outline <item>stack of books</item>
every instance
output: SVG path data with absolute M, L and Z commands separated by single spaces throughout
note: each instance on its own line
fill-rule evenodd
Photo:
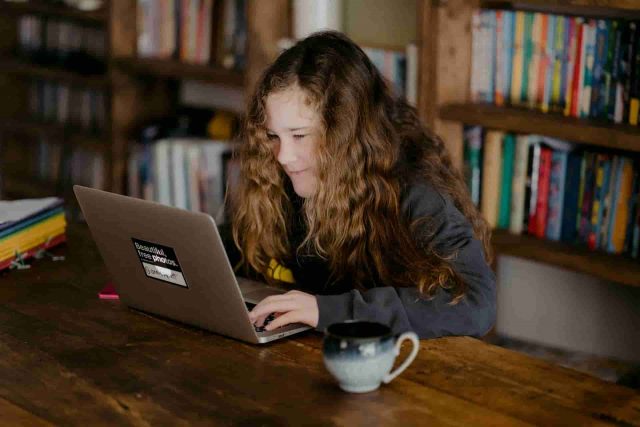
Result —
M 37 257 L 46 250 L 64 242 L 66 238 L 66 222 L 62 199 L 54 197 L 49 198 L 8 201 L 0 201 L 0 271 L 15 266 L 23 266 L 23 261 L 32 257 Z

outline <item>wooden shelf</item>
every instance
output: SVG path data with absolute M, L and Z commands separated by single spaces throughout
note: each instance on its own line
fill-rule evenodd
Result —
M 87 130 L 55 123 L 50 123 L 29 119 L 21 120 L 0 118 L 0 132 L 5 131 L 20 133 L 26 133 L 34 135 L 45 135 L 57 139 L 62 143 L 84 148 L 98 152 L 104 152 L 106 147 L 105 143 L 109 138 L 107 132 L 100 134 L 93 133 Z
M 11 199 L 18 198 L 37 198 L 55 196 L 59 193 L 57 183 L 48 181 L 31 176 L 27 177 L 23 177 L 16 175 L 4 174 L 0 176 L 0 184 L 2 197 Z
M 59 4 L 53 4 L 36 0 L 32 0 L 22 3 L 16 3 L 0 0 L 0 2 L 3 12 L 7 12 L 17 14 L 38 14 L 87 22 L 87 23 L 106 24 L 108 17 L 104 7 L 96 11 L 87 12 L 83 11 Z
M 493 230 L 492 243 L 497 255 L 508 255 L 536 261 L 591 275 L 606 280 L 630 286 L 640 287 L 640 260 L 624 256 L 589 250 L 585 247 L 535 238 L 531 236 L 511 234 L 505 230 Z
M 8 73 L 27 76 L 60 81 L 72 84 L 86 86 L 101 88 L 106 87 L 109 83 L 109 78 L 105 75 L 85 75 L 62 69 L 43 66 L 14 58 L 0 58 L 0 73 Z
M 217 66 L 191 64 L 173 60 L 165 60 L 141 58 L 117 57 L 112 60 L 113 65 L 130 72 L 142 75 L 149 75 L 167 78 L 198 80 L 243 88 L 245 78 L 244 73 Z
M 439 117 L 446 120 L 450 120 L 479 125 L 489 128 L 521 133 L 529 133 L 545 135 L 570 141 L 614 149 L 625 150 L 640 152 L 640 127 L 620 124 L 613 124 L 591 119 L 578 119 L 550 113 L 546 114 L 538 111 L 509 107 L 501 107 L 485 104 L 450 104 L 439 107 Z

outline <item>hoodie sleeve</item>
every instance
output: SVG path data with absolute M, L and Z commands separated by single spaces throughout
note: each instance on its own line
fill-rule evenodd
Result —
M 444 197 L 429 184 L 421 183 L 411 187 L 402 201 L 402 209 L 411 221 L 423 218 L 429 219 L 429 231 L 424 226 L 414 234 L 421 245 L 431 246 L 439 254 L 445 256 L 454 254 L 451 265 L 469 287 L 464 298 L 455 305 L 450 305 L 451 298 L 447 291 L 439 289 L 434 298 L 428 300 L 421 296 L 416 288 L 379 287 L 364 291 L 352 290 L 346 293 L 335 295 L 316 295 L 319 309 L 319 322 L 316 329 L 322 331 L 332 323 L 352 319 L 375 321 L 390 325 L 395 334 L 410 330 L 416 332 L 421 339 L 452 335 L 465 335 L 479 337 L 488 332 L 494 324 L 496 308 L 495 275 L 485 260 L 482 243 L 474 237 L 471 224 L 455 206 L 449 197 Z

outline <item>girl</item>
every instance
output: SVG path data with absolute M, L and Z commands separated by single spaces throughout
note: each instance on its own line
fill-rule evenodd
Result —
M 220 231 L 232 261 L 272 283 L 275 273 L 287 268 L 298 290 L 266 298 L 252 309 L 250 319 L 259 327 L 272 312 L 279 316 L 265 327 L 268 331 L 293 322 L 305 323 L 321 331 L 332 323 L 352 319 L 376 321 L 389 325 L 396 334 L 411 329 L 423 338 L 451 335 L 483 336 L 493 325 L 495 317 L 495 277 L 490 268 L 490 231 L 471 201 L 461 175 L 453 167 L 442 141 L 420 123 L 415 109 L 393 93 L 365 53 L 344 34 L 328 31 L 313 34 L 282 53 L 262 76 L 249 103 L 244 126 L 244 143 L 240 152 L 242 180 L 234 204 L 232 229 L 223 226 Z

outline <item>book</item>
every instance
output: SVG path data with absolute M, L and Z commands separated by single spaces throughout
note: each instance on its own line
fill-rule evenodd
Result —
M 633 176 L 633 167 L 632 160 L 626 157 L 621 157 L 616 176 L 616 184 L 615 197 L 612 202 L 614 205 L 614 213 L 609 231 L 608 248 L 609 252 L 619 254 L 623 253 L 626 230 L 629 214 L 629 202 L 632 196 Z
M 566 243 L 575 243 L 577 238 L 576 218 L 578 217 L 579 205 L 578 201 L 581 176 L 581 168 L 583 157 L 582 152 L 575 151 L 568 153 L 566 172 L 564 198 L 562 216 L 562 224 L 560 234 L 560 240 Z
M 630 82 L 629 93 L 629 116 L 628 123 L 634 126 L 637 126 L 639 122 L 640 106 L 640 41 L 638 35 L 637 22 L 634 22 L 635 30 L 635 36 L 632 45 Z
M 530 143 L 527 164 L 527 171 L 525 189 L 525 202 L 523 220 L 523 229 L 529 234 L 535 234 L 535 222 L 531 223 L 531 218 L 535 218 L 537 206 L 540 157 L 541 147 L 540 138 L 536 135 L 529 135 Z
M 587 241 L 587 245 L 592 250 L 599 248 L 600 233 L 601 223 L 602 225 L 605 204 L 604 195 L 607 191 L 609 186 L 608 184 L 612 160 L 608 154 L 601 153 L 596 155 L 596 171 L 593 200 L 593 205 L 591 215 L 591 225 Z
M 498 215 L 500 191 L 500 180 L 502 172 L 502 141 L 505 133 L 501 131 L 489 130 L 486 134 L 484 142 L 483 164 L 481 212 L 491 228 L 495 228 L 498 223 Z
M 584 45 L 584 65 L 581 92 L 582 90 L 580 112 L 579 116 L 584 118 L 589 117 L 593 85 L 593 74 L 595 59 L 596 21 L 593 19 L 588 19 L 585 25 L 585 34 L 583 35 Z
M 540 149 L 539 174 L 535 215 L 530 215 L 529 224 L 529 233 L 539 238 L 544 238 L 547 222 L 548 204 L 550 180 L 552 155 L 552 149 L 543 144 Z
M 500 184 L 500 199 L 499 208 L 498 227 L 504 229 L 508 229 L 510 224 L 510 213 L 512 192 L 512 184 L 514 164 L 515 144 L 515 135 L 508 133 L 504 135 L 502 151 L 502 170 Z
M 611 62 L 606 67 L 611 70 L 609 76 L 606 90 L 607 94 L 606 114 L 609 121 L 614 122 L 616 121 L 616 107 L 618 100 L 618 96 L 621 96 L 621 88 L 619 83 L 620 81 L 620 62 L 622 46 L 622 35 L 623 31 L 622 26 L 622 21 L 614 20 L 611 24 L 611 28 L 613 43 L 613 51 L 608 59 Z
M 529 151 L 530 139 L 528 135 L 517 135 L 515 139 L 515 147 L 513 167 L 513 173 L 511 205 L 509 231 L 514 234 L 522 234 L 525 215 L 525 196 L 527 184 L 527 170 Z
M 577 24 L 577 19 L 573 17 L 566 17 L 567 41 L 566 61 L 564 61 L 564 67 L 565 69 L 563 79 L 565 82 L 564 92 L 565 106 L 563 112 L 564 116 L 572 116 L 573 100 L 573 93 L 574 77 L 576 70 L 575 64 L 577 59 L 579 48 L 578 33 L 579 27 Z
M 589 114 L 590 117 L 599 118 L 602 114 L 604 103 L 603 99 L 604 95 L 604 88 L 605 68 L 608 52 L 608 48 L 609 28 L 606 20 L 599 18 L 596 22 L 596 27 L 595 44 L 592 83 L 592 90 Z
M 482 168 L 482 126 L 466 126 L 463 133 L 464 141 L 464 174 L 468 189 L 469 189 L 472 202 L 478 207 L 480 207 L 482 178 L 481 174 Z
M 524 41 L 525 19 L 525 12 L 520 10 L 515 11 L 515 21 L 514 28 L 515 36 L 513 42 L 513 54 L 512 77 L 510 100 L 511 104 L 517 105 L 521 103 L 522 98 L 521 94 L 523 85 L 524 55 Z
M 542 87 L 541 106 L 541 110 L 545 113 L 549 111 L 552 100 L 552 93 L 556 85 L 554 77 L 555 72 L 558 66 L 558 62 L 562 62 L 562 52 L 558 50 L 557 41 L 558 32 L 561 26 L 562 16 L 550 15 L 548 17 L 546 43 L 544 53 L 544 66 L 542 78 L 543 83 Z
M 561 234 L 561 229 L 563 222 L 563 213 L 567 167 L 569 152 L 558 150 L 554 150 L 552 154 L 551 163 L 551 169 L 549 189 L 548 205 L 547 224 L 545 232 L 545 238 L 556 241 L 560 240 Z
M 579 117 L 580 109 L 582 102 L 582 87 L 584 83 L 584 79 L 585 45 L 586 41 L 585 32 L 586 25 L 582 18 L 575 18 L 576 37 L 575 58 L 573 65 L 573 73 L 571 89 L 571 108 L 569 114 L 572 117 Z
M 533 12 L 525 12 L 523 46 L 522 85 L 520 97 L 520 104 L 524 106 L 528 100 L 528 93 L 529 81 L 532 76 L 531 69 L 531 65 L 533 58 L 533 52 L 534 48 L 533 41 L 533 28 L 535 13 Z
M 581 212 L 579 220 L 580 222 L 578 230 L 578 234 L 580 243 L 587 244 L 591 225 L 591 216 L 593 205 L 593 199 L 595 183 L 597 160 L 597 154 L 588 152 L 584 154 L 587 161 L 585 167 L 584 184 L 581 183 L 582 190 L 581 195 Z

